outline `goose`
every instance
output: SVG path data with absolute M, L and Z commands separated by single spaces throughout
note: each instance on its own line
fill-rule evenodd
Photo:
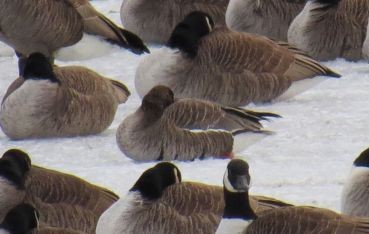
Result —
M 147 170 L 143 173 L 128 193 L 126 197 L 121 199 L 107 210 L 103 214 L 99 219 L 96 231 L 97 234 L 110 233 L 110 234 L 135 233 L 194 233 L 213 234 L 221 218 L 221 214 L 224 207 L 221 187 L 192 182 L 182 182 L 182 176 L 180 171 L 174 164 L 167 162 L 162 162 Z M 264 197 L 253 196 L 253 204 L 259 211 L 271 209 L 282 206 L 290 206 L 288 204 Z
M 353 167 L 349 176 L 344 185 L 342 194 L 341 209 L 342 213 L 347 215 L 354 216 L 369 217 L 369 197 L 368 193 L 369 183 L 369 149 L 366 149 L 357 157 L 353 163 Z
M 5 0 L 0 2 L 0 41 L 4 42 L 13 48 L 21 59 L 19 61 L 20 75 L 22 75 L 24 61 L 31 53 L 38 52 L 43 53 L 53 63 L 54 52 L 63 47 L 71 46 L 79 41 L 82 37 L 84 33 L 96 35 L 114 44 L 130 49 L 132 52 L 140 54 L 149 51 L 140 38 L 128 31 L 119 27 L 101 13 L 95 10 L 88 0 L 70 0 L 48 1 L 30 0 L 26 1 L 20 0 Z
M 196 10 L 200 10 L 209 14 L 214 20 L 216 24 L 225 26 L 225 15 L 229 0 L 199 0 L 195 1 L 189 0 L 174 1 L 166 0 L 162 0 L 153 2 L 149 0 L 126 0 L 122 2 L 121 11 L 121 19 L 122 23 L 126 28 L 139 36 L 146 42 L 164 44 L 166 43 L 176 25 L 189 13 Z
M 19 168 L 27 168 L 22 178 L 24 182 L 23 193 L 20 195 L 14 196 L 13 199 L 17 198 L 17 203 L 24 202 L 30 204 L 38 210 L 41 224 L 47 228 L 44 232 L 49 229 L 65 231 L 67 230 L 71 233 L 77 232 L 88 233 L 94 233 L 99 216 L 110 206 L 120 198 L 112 192 L 108 190 L 89 183 L 77 177 L 52 170 L 32 165 L 29 155 L 24 151 L 17 149 L 10 149 L 4 153 L 0 161 L 14 161 Z M 7 197 L 1 201 L 9 200 L 11 198 Z
M 37 53 L 32 53 L 25 64 L 24 76 L 19 78 L 11 84 L 2 102 L 0 112 L 0 125 L 4 133 L 11 139 L 43 138 L 54 137 L 67 137 L 100 133 L 109 127 L 114 118 L 115 113 L 119 104 L 125 102 L 130 94 L 126 86 L 117 81 L 111 80 L 101 76 L 95 72 L 83 67 L 74 66 L 64 67 L 53 67 L 44 55 Z
M 363 58 L 362 53 L 363 44 L 366 34 L 366 30 L 368 22 L 369 1 L 365 0 L 313 0 L 307 2 L 303 10 L 296 17 L 291 24 L 288 30 L 288 42 L 294 45 L 307 53 L 314 58 L 320 60 L 332 60 L 341 57 L 351 61 L 355 61 Z
M 38 228 L 38 213 L 31 205 L 27 204 L 19 204 L 10 210 L 6 215 L 3 221 L 0 225 L 0 234 L 29 234 L 36 232 L 32 232 Z
M 233 159 L 228 165 L 223 179 L 225 206 L 222 219 L 217 229 L 216 234 L 236 233 L 291 233 L 295 234 L 310 233 L 331 233 L 342 234 L 353 233 L 357 234 L 362 233 L 369 233 L 369 219 L 363 219 L 342 215 L 327 209 L 304 206 L 300 206 L 284 207 L 266 211 L 260 214 L 256 214 L 252 208 L 248 197 L 250 180 L 249 167 L 247 163 L 240 159 Z
M 274 39 L 274 40 L 287 41 L 287 33 L 289 26 L 292 21 L 304 7 L 306 0 L 279 0 L 275 1 L 261 0 L 257 1 L 253 0 L 230 0 L 226 13 L 226 22 L 228 27 L 234 30 L 244 32 L 259 34 Z
M 270 132 L 262 130 L 262 126 L 259 121 L 268 117 L 277 117 L 279 116 L 271 113 L 258 113 L 240 109 L 227 107 L 223 108 L 219 105 L 194 99 L 174 100 L 174 94 L 170 88 L 163 86 L 156 86 L 143 98 L 141 106 L 134 113 L 127 116 L 119 126 L 116 135 L 117 144 L 122 152 L 131 159 L 139 161 L 164 160 L 193 160 L 196 158 L 203 158 L 211 156 L 218 157 L 231 157 L 234 143 L 234 136 L 243 133 L 249 133 L 241 135 L 250 138 L 246 142 L 251 144 L 263 137 L 267 136 Z M 197 131 L 191 131 L 194 127 L 198 129 Z M 228 131 L 221 129 L 228 129 Z
M 154 52 L 142 59 L 137 69 L 135 77 L 135 87 L 140 96 L 144 96 L 151 88 L 157 85 L 165 85 L 171 88 L 178 98 L 189 97 L 203 99 L 231 106 L 242 106 L 252 102 L 263 102 L 270 101 L 284 93 L 290 87 L 293 82 L 320 75 L 339 77 L 338 74 L 305 55 L 301 52 L 285 43 L 278 44 L 262 36 L 231 31 L 224 27 L 215 27 L 209 15 L 202 12 L 192 12 L 175 28 L 168 43 L 169 48 L 165 47 Z

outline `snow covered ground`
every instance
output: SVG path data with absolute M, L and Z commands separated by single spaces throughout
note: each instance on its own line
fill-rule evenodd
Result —
M 242 152 L 239 156 L 246 159 L 250 163 L 252 180 L 252 193 L 270 196 L 298 204 L 314 205 L 333 209 L 339 211 L 342 186 L 350 170 L 352 162 L 360 152 L 369 146 L 369 110 L 368 106 L 369 94 L 369 66 L 365 61 L 353 63 L 339 59 L 325 64 L 344 75 L 341 79 L 327 79 L 317 86 L 291 99 L 267 104 L 249 107 L 257 110 L 270 111 L 280 114 L 284 118 L 264 123 L 266 128 L 277 132 Z M 117 147 L 115 139 L 115 131 L 122 120 L 139 106 L 141 102 L 134 89 L 134 74 L 141 57 L 119 48 L 103 43 L 92 46 L 87 43 L 82 46 L 85 54 L 72 54 L 68 52 L 61 53 L 56 62 L 60 65 L 82 65 L 95 70 L 104 75 L 121 81 L 127 85 L 133 94 L 126 103 L 120 106 L 113 123 L 107 131 L 95 136 L 61 139 L 10 141 L 0 130 L 0 154 L 12 147 L 18 147 L 30 153 L 33 163 L 77 175 L 89 181 L 107 187 L 123 197 L 144 170 L 156 163 L 136 163 L 126 157 Z M 211 184 L 221 185 L 224 171 L 229 160 L 207 159 L 202 161 L 186 162 L 175 162 L 182 172 L 183 179 Z M 12 51 L 0 44 L 0 100 L 3 96 L 7 88 L 17 75 L 17 60 Z M 98 9 L 120 24 L 119 11 L 122 0 L 101 0 L 92 2 Z M 158 46 L 150 46 L 154 51 Z

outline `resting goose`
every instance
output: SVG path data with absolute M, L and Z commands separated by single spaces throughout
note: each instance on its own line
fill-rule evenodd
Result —
M 122 2 L 121 11 L 121 16 L 122 24 L 129 30 L 141 37 L 146 42 L 165 44 L 176 25 L 188 14 L 193 11 L 198 10 L 208 13 L 214 20 L 217 25 L 225 25 L 225 14 L 229 0 L 181 0 L 177 1 L 163 0 L 158 0 L 154 1 L 148 0 L 126 0 Z
M 223 27 L 214 28 L 214 24 L 210 16 L 202 12 L 192 12 L 175 28 L 168 43 L 169 48 L 162 48 L 144 58 L 138 66 L 135 78 L 136 89 L 140 96 L 144 96 L 151 88 L 157 85 L 165 85 L 171 88 L 178 98 L 187 97 L 198 98 L 233 106 L 242 106 L 252 102 L 263 102 L 270 101 L 284 93 L 293 82 L 321 75 L 339 77 L 339 75 L 285 43 L 278 44 L 264 37 L 250 34 L 235 32 Z
M 100 133 L 109 127 L 114 118 L 118 105 L 125 102 L 130 94 L 126 86 L 117 81 L 110 80 L 86 68 L 74 66 L 66 67 L 53 67 L 43 54 L 34 53 L 27 59 L 24 71 L 24 76 L 17 79 L 10 86 L 2 102 L 0 112 L 0 125 L 5 134 L 12 139 L 40 138 L 55 137 L 67 137 Z
M 287 41 L 287 33 L 289 26 L 292 21 L 304 7 L 306 0 L 276 0 L 272 1 L 268 0 L 230 0 L 226 14 L 226 22 L 228 27 L 234 30 L 243 32 L 252 33 L 263 35 L 276 40 Z
M 352 170 L 343 188 L 342 198 L 341 205 L 341 212 L 347 215 L 356 216 L 369 217 L 369 149 L 365 149 L 354 161 Z
M 282 233 L 286 234 L 321 233 L 329 233 L 342 234 L 353 233 L 357 234 L 364 233 L 369 233 L 369 219 L 363 219 L 342 215 L 326 209 L 305 206 L 285 207 L 266 211 L 260 214 L 256 214 L 250 205 L 248 195 L 249 191 L 250 176 L 248 171 L 249 167 L 245 161 L 238 159 L 234 159 L 228 165 L 223 180 L 224 189 L 225 207 L 222 220 L 217 230 L 216 234 L 240 233 Z
M 196 158 L 213 157 L 229 157 L 232 153 L 234 146 L 234 136 L 240 133 L 249 133 L 241 135 L 248 138 L 245 143 L 252 144 L 257 140 L 266 136 L 269 132 L 261 130 L 262 126 L 259 121 L 268 117 L 277 117 L 279 116 L 271 113 L 260 113 L 229 107 L 223 107 L 213 103 L 192 99 L 175 100 L 173 92 L 168 87 L 162 86 L 156 86 L 144 97 L 141 106 L 137 111 L 125 118 L 118 128 L 116 137 L 118 145 L 122 152 L 128 157 L 138 161 L 167 160 L 193 160 Z M 197 128 L 199 131 L 191 131 L 192 128 Z
M 78 42 L 82 37 L 84 32 L 101 37 L 110 42 L 129 49 L 135 53 L 150 52 L 139 37 L 132 33 L 119 27 L 103 15 L 94 9 L 88 0 L 60 0 L 56 1 L 40 0 L 4 0 L 0 2 L 0 40 L 12 47 L 20 58 L 19 62 L 20 74 L 22 74 L 25 59 L 32 53 L 39 52 L 45 55 L 53 63 L 54 52 L 60 48 L 70 46 Z
M 4 153 L 0 161 L 0 166 L 3 161 L 11 161 L 16 163 L 19 168 L 25 168 L 22 178 L 24 182 L 21 195 L 16 195 L 11 198 L 9 194 L 6 200 L 17 198 L 17 204 L 22 202 L 29 203 L 39 211 L 40 223 L 48 229 L 59 229 L 73 233 L 81 232 L 84 233 L 94 233 L 99 216 L 112 204 L 120 198 L 110 191 L 87 182 L 74 176 L 43 168 L 31 165 L 31 161 L 28 155 L 23 151 L 16 149 L 10 149 Z M 0 174 L 4 170 L 0 170 Z
M 312 0 L 307 2 L 303 10 L 296 17 L 291 24 L 288 33 L 288 42 L 302 50 L 317 60 L 332 60 L 341 57 L 350 60 L 355 61 L 363 58 L 362 53 L 363 43 L 366 35 L 366 31 L 368 23 L 369 0 Z
M 32 206 L 28 204 L 19 204 L 10 210 L 6 215 L 4 219 L 0 225 L 0 234 L 26 234 L 37 233 L 35 231 L 38 227 L 38 214 L 36 210 Z

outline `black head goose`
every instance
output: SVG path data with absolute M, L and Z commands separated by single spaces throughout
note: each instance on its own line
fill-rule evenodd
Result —
M 225 105 L 240 106 L 253 102 L 264 102 L 272 100 L 285 92 L 293 82 L 320 75 L 339 77 L 339 75 L 285 43 L 277 43 L 262 36 L 231 31 L 224 27 L 215 27 L 210 16 L 202 12 L 192 12 L 175 28 L 168 43 L 169 48 L 162 48 L 142 59 L 136 71 L 135 86 L 140 96 L 144 96 L 151 88 L 157 85 L 165 85 L 171 88 L 178 97 L 187 97 L 204 99 L 220 103 Z
M 99 234 L 111 233 L 109 234 L 132 233 L 159 233 L 163 234 L 176 233 L 186 233 L 191 234 L 200 233 L 207 234 L 214 233 L 214 226 L 217 221 L 216 216 L 205 213 L 183 214 L 174 209 L 164 202 L 160 202 L 160 198 L 167 188 L 172 185 L 181 181 L 181 176 L 180 172 L 176 166 L 168 162 L 164 162 L 156 165 L 156 166 L 145 171 L 130 190 L 127 196 L 119 201 L 106 211 L 100 218 L 97 226 L 96 233 Z
M 343 189 L 341 205 L 341 209 L 342 213 L 353 216 L 358 216 L 369 217 L 369 149 L 366 149 L 357 157 L 353 163 L 353 167 L 349 176 L 346 181 Z
M 237 159 L 230 162 L 227 167 L 223 180 L 224 189 L 225 207 L 222 220 L 217 230 L 216 234 L 241 233 L 289 233 L 293 234 L 314 233 L 334 233 L 338 234 L 357 233 L 369 233 L 369 219 L 362 219 L 341 215 L 330 210 L 312 207 L 307 207 L 301 206 L 280 208 L 267 211 L 260 214 L 256 214 L 250 205 L 250 202 L 248 198 L 250 178 L 248 165 L 244 160 Z
M 17 149 L 11 149 L 6 151 L 0 160 L 12 160 L 29 166 L 23 178 L 25 180 L 23 190 L 24 192 L 21 201 L 31 204 L 38 210 L 40 218 L 40 222 L 51 229 L 70 229 L 71 233 L 79 231 L 85 233 L 94 233 L 98 217 L 112 204 L 120 198 L 110 191 L 87 182 L 77 177 L 59 172 L 35 166 L 31 166 L 31 160 L 27 153 Z
M 273 1 L 265 0 L 230 0 L 226 14 L 226 22 L 228 27 L 234 30 L 239 31 L 263 35 L 276 40 L 287 41 L 287 33 L 289 26 L 292 21 L 303 8 L 305 4 L 306 0 L 277 0 Z
M 320 60 L 331 60 L 340 57 L 355 61 L 362 58 L 362 50 L 368 24 L 369 8 L 369 1 L 365 0 L 312 0 L 307 2 L 303 10 L 296 17 L 291 24 L 288 33 L 288 42 L 296 46 L 314 58 Z
M 22 59 L 20 61 L 20 68 L 23 68 L 23 59 L 36 51 L 42 53 L 53 62 L 53 53 L 60 48 L 69 46 L 74 44 L 82 38 L 83 32 L 100 36 L 106 40 L 129 49 L 136 53 L 148 52 L 148 50 L 139 37 L 130 32 L 119 27 L 103 15 L 94 9 L 88 0 L 70 0 L 48 1 L 30 0 L 26 1 L 20 0 L 5 0 L 0 2 L 0 40 L 11 46 Z M 22 69 L 20 69 L 20 74 L 23 74 Z
M 189 0 L 172 1 L 168 0 L 160 0 L 155 2 L 148 0 L 126 0 L 122 2 L 121 13 L 121 17 L 122 23 L 126 28 L 139 36 L 146 42 L 160 43 L 162 44 L 166 43 L 176 25 L 188 14 L 193 11 L 198 10 L 208 13 L 214 20 L 217 25 L 225 25 L 225 14 L 229 0 L 199 0 L 195 1 Z
M 31 205 L 27 204 L 19 204 L 10 210 L 6 215 L 4 219 L 0 225 L 0 234 L 28 234 L 37 233 L 35 231 L 38 227 L 38 217 L 39 219 L 38 212 Z
M 126 101 L 130 93 L 126 87 L 118 81 L 114 81 L 101 76 L 95 72 L 83 67 L 72 66 L 68 67 L 53 67 L 43 54 L 34 53 L 27 60 L 24 71 L 24 76 L 17 79 L 9 88 L 2 102 L 0 112 L 0 125 L 5 134 L 12 139 L 38 138 L 55 137 L 67 137 L 81 135 L 96 134 L 101 132 L 108 128 L 114 118 L 118 105 Z
M 262 126 L 259 121 L 271 117 L 277 117 L 279 116 L 271 113 L 259 113 L 236 108 L 224 107 L 213 103 L 192 99 L 175 100 L 173 92 L 168 87 L 162 86 L 156 86 L 146 95 L 137 111 L 127 117 L 120 125 L 117 131 L 117 143 L 122 152 L 132 159 L 140 161 L 161 160 L 190 160 L 212 156 L 217 157 L 224 157 L 229 156 L 234 149 L 234 136 L 244 137 L 243 148 L 247 144 L 252 144 L 269 134 L 270 132 L 261 130 Z M 196 128 L 196 131 L 192 131 L 191 128 Z

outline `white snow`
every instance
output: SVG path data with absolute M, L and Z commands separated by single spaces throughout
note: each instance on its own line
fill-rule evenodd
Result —
M 365 61 L 353 63 L 338 59 L 325 64 L 344 75 L 341 79 L 328 78 L 318 85 L 299 95 L 287 100 L 250 107 L 256 110 L 270 111 L 280 114 L 283 118 L 264 123 L 267 129 L 275 131 L 276 134 L 269 136 L 245 150 L 239 156 L 248 160 L 251 170 L 252 182 L 251 193 L 270 196 L 294 203 L 318 206 L 339 210 L 342 186 L 349 173 L 353 161 L 360 152 L 369 146 L 369 66 Z M 109 188 L 123 197 L 142 172 L 156 163 L 136 163 L 126 157 L 119 150 L 115 140 L 115 132 L 120 122 L 140 105 L 140 100 L 134 89 L 134 75 L 136 67 L 143 56 L 138 56 L 120 48 L 103 45 L 105 51 L 89 59 L 85 57 L 76 61 L 55 61 L 60 65 L 81 65 L 91 68 L 104 75 L 121 81 L 127 85 L 133 94 L 126 103 L 120 106 L 113 123 L 104 133 L 94 136 L 59 139 L 10 141 L 0 130 L 0 154 L 13 147 L 17 147 L 29 152 L 35 164 L 75 174 L 89 181 Z M 228 160 L 208 159 L 203 161 L 185 162 L 175 162 L 182 172 L 182 180 L 221 185 L 223 176 Z M 8 86 L 18 76 L 16 56 L 3 45 L 0 45 L 0 98 L 2 99 Z M 91 1 L 101 11 L 120 25 L 119 11 L 121 0 Z M 85 50 L 91 52 L 98 49 L 95 44 Z M 64 55 L 74 59 L 80 55 Z M 154 52 L 157 47 L 149 46 Z

